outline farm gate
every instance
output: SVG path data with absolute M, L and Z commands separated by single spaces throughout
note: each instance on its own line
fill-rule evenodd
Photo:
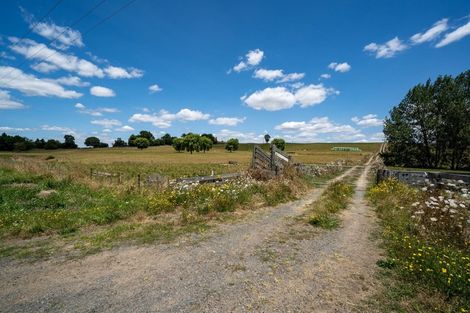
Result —
M 271 145 L 269 154 L 265 152 L 262 148 L 255 144 L 253 149 L 252 164 L 252 169 L 259 169 L 269 171 L 276 175 L 280 174 L 287 164 L 292 163 L 292 158 L 274 145 Z

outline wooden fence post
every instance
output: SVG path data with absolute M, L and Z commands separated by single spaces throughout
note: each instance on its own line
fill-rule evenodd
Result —
M 94 169 L 90 168 L 90 179 L 94 178 L 93 177 L 93 170 Z
M 137 179 L 138 189 L 140 189 L 141 185 L 141 176 L 142 175 L 138 174 Z
M 274 146 L 272 143 L 270 146 L 271 154 L 271 158 L 270 163 L 271 163 L 270 165 L 271 171 L 275 171 L 276 170 L 275 167 L 275 153 Z M 277 175 L 277 171 L 275 174 Z
M 118 184 L 121 184 L 121 174 L 119 171 L 118 176 Z

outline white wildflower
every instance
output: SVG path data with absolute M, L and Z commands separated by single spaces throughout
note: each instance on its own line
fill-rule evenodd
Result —
M 430 218 L 431 222 L 436 222 L 437 220 L 437 218 L 433 217 Z

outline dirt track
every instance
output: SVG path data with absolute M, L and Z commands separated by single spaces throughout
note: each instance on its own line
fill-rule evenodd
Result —
M 304 199 L 254 213 L 250 218 L 218 228 L 205 239 L 184 238 L 173 244 L 120 248 L 72 261 L 48 261 L 33 263 L 4 263 L 0 273 L 0 311 L 5 312 L 349 312 L 374 288 L 373 271 L 379 252 L 369 236 L 374 226 L 373 212 L 364 204 L 363 197 L 369 165 L 366 165 L 356 183 L 356 192 L 350 208 L 342 213 L 342 227 L 332 231 L 322 231 L 295 221 L 294 217 L 304 212 L 308 204 L 316 200 L 324 189 L 318 188 Z M 353 168 L 344 175 L 348 175 L 359 169 Z

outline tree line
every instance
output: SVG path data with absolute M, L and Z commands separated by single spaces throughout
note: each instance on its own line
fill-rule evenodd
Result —
M 440 76 L 434 81 L 429 80 L 423 84 L 419 84 L 410 89 L 401 102 L 390 111 L 390 115 L 385 119 L 384 132 L 387 144 L 387 150 L 383 155 L 385 164 L 390 165 L 410 167 L 465 169 L 470 169 L 470 70 L 453 77 L 449 75 Z
M 13 136 L 3 133 L 0 137 L 0 151 L 25 151 L 33 149 L 40 149 L 53 150 L 61 148 L 64 149 L 74 149 L 78 147 L 75 142 L 74 136 L 70 135 L 65 135 L 63 142 L 53 139 L 46 140 L 44 139 L 40 139 L 32 140 L 28 138 L 17 135 Z
M 0 151 L 25 151 L 33 149 L 45 149 L 49 150 L 60 149 L 74 149 L 78 148 L 73 135 L 64 135 L 64 142 L 54 139 L 40 139 L 32 140 L 28 138 L 17 135 L 10 135 L 3 133 L 0 137 Z M 136 134 L 131 134 L 127 141 L 121 138 L 117 138 L 112 145 L 112 147 L 136 147 L 140 149 L 146 148 L 150 146 L 173 145 L 174 140 L 178 138 L 167 133 L 157 139 L 150 131 L 143 130 Z M 194 151 L 208 151 L 215 144 L 220 143 L 213 134 L 203 134 L 199 136 L 205 138 L 201 143 L 199 138 L 196 144 L 193 143 Z M 109 147 L 108 143 L 102 142 L 97 136 L 90 136 L 85 139 L 84 146 L 95 148 L 104 148 Z M 194 134 L 182 134 L 181 138 L 185 138 L 188 135 L 195 135 Z
M 192 133 L 184 133 L 179 137 L 175 137 L 167 133 L 157 139 L 150 131 L 143 130 L 136 134 L 131 134 L 126 142 L 121 138 L 117 138 L 112 145 L 112 147 L 135 147 L 139 149 L 144 149 L 150 146 L 158 146 L 165 145 L 172 146 L 178 152 L 186 151 L 191 153 L 196 152 L 205 152 L 211 150 L 214 144 L 224 144 L 225 149 L 230 152 L 238 151 L 240 141 L 236 138 L 230 138 L 227 142 L 219 141 L 213 134 L 207 133 L 200 134 Z M 34 141 L 25 137 L 8 135 L 4 132 L 0 137 L 0 151 L 24 151 L 32 149 L 43 149 L 52 150 L 61 148 L 64 149 L 74 149 L 78 148 L 73 135 L 64 135 L 64 142 L 54 139 L 37 139 Z M 86 138 L 84 142 L 85 146 L 95 148 L 105 148 L 109 146 L 108 143 L 102 142 L 97 136 L 91 136 Z M 271 141 L 278 149 L 285 150 L 285 141 L 279 137 Z M 270 141 L 270 135 L 265 135 L 265 142 Z

